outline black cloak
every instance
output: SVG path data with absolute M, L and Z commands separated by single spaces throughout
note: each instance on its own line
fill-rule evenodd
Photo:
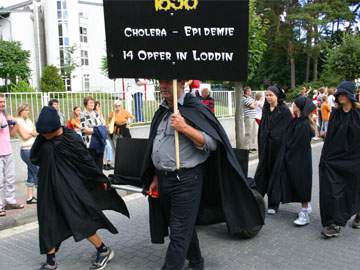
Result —
M 179 105 L 179 111 L 189 124 L 197 129 L 206 133 L 218 142 L 217 150 L 211 154 L 205 165 L 204 176 L 204 183 L 202 195 L 202 201 L 200 206 L 199 215 L 202 215 L 201 220 L 202 224 L 218 223 L 226 221 L 229 233 L 236 234 L 240 232 L 244 229 L 249 229 L 263 225 L 263 218 L 258 204 L 247 182 L 242 169 L 239 164 L 228 138 L 223 128 L 212 112 L 196 98 L 189 94 L 186 94 L 183 105 Z M 145 188 L 148 188 L 152 181 L 152 177 L 155 173 L 154 166 L 151 158 L 153 142 L 159 124 L 168 109 L 161 107 L 156 111 L 152 121 L 142 174 L 142 178 L 145 183 Z M 160 205 L 157 199 L 149 198 L 151 235 L 153 243 L 163 243 L 163 237 L 167 232 L 167 225 L 159 209 Z M 221 218 L 219 218 L 219 212 L 221 212 Z
M 322 151 L 319 168 L 320 184 L 320 208 L 322 225 L 327 226 L 334 224 L 341 226 L 345 226 L 346 222 L 355 214 L 360 211 L 360 109 L 353 109 L 347 113 L 340 109 L 334 109 L 330 118 L 327 134 Z
M 286 104 L 280 103 L 271 113 L 269 103 L 265 102 L 263 110 L 262 118 L 258 134 L 259 163 L 255 175 L 256 186 L 258 190 L 263 196 L 267 193 L 269 200 L 269 206 L 278 206 L 282 199 L 282 184 L 281 178 L 283 174 L 283 163 L 285 151 L 286 133 L 292 120 L 292 116 L 290 111 Z
M 72 130 L 64 128 L 64 133 L 60 136 L 52 140 L 48 141 L 39 134 L 31 150 L 31 160 L 34 164 L 39 166 L 38 198 L 37 209 L 39 225 L 40 249 L 42 254 L 47 253 L 49 249 L 60 246 L 61 242 L 73 235 L 76 242 L 94 235 L 98 229 L 104 228 L 115 234 L 117 230 L 100 210 L 114 210 L 123 214 L 129 217 L 129 213 L 125 204 L 121 197 L 117 194 L 115 190 L 105 190 L 100 186 L 104 183 L 109 183 L 107 178 L 97 166 L 82 141 L 81 137 Z
M 281 180 L 283 189 L 282 194 L 282 203 L 297 202 L 311 202 L 312 180 L 312 164 L 311 141 L 315 134 L 311 126 L 309 118 L 309 114 L 316 109 L 316 107 L 311 100 L 305 97 L 300 97 L 296 100 L 304 101 L 303 107 L 301 109 L 302 113 L 300 118 L 294 118 L 289 127 L 286 138 L 286 143 L 284 159 L 284 176 Z

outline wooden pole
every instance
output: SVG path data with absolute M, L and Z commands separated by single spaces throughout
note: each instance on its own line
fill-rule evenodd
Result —
M 176 169 L 179 170 L 180 168 L 180 163 L 179 146 L 179 135 L 177 131 L 175 130 L 174 136 L 175 138 L 175 151 L 176 165 Z M 178 103 L 177 86 L 177 80 L 173 80 L 173 103 L 174 113 L 178 112 Z

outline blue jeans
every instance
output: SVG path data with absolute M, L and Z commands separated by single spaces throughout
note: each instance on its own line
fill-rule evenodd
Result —
M 32 164 L 30 160 L 30 149 L 21 149 L 20 155 L 22 160 L 26 163 L 27 167 L 28 174 L 26 182 L 26 186 L 31 187 L 36 186 L 38 181 L 38 167 Z
M 108 140 L 107 138 L 106 142 L 104 154 L 104 157 L 106 161 L 112 161 L 113 157 L 112 150 L 112 146 L 109 138 Z
M 133 95 L 135 107 L 135 116 L 136 122 L 144 122 L 143 107 L 143 101 L 142 96 L 144 95 L 140 92 L 138 92 L 134 94 Z

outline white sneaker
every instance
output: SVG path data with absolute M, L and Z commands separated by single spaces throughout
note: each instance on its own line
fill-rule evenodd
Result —
M 298 215 L 298 217 L 294 222 L 294 224 L 298 226 L 302 226 L 306 225 L 310 223 L 310 219 L 309 214 L 307 211 L 300 211 Z
M 271 208 L 270 207 L 267 211 L 268 214 L 271 215 L 275 215 L 276 214 L 276 210 Z

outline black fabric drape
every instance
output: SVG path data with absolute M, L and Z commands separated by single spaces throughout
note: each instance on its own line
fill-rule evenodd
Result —
M 258 141 L 259 161 L 255 176 L 256 185 L 258 190 L 263 196 L 267 193 L 269 200 L 269 205 L 274 206 L 278 205 L 282 199 L 282 187 L 281 178 L 283 174 L 283 163 L 285 151 L 285 147 L 286 133 L 292 120 L 292 116 L 290 111 L 286 104 L 280 103 L 271 113 L 269 104 L 265 103 L 263 110 L 263 113 L 258 135 Z
M 334 109 L 331 115 L 327 134 L 321 156 L 319 168 L 320 180 L 320 206 L 321 218 L 323 226 L 327 226 L 334 224 L 344 226 L 351 216 L 360 211 L 360 109 L 354 109 L 347 113 L 340 109 Z
M 295 118 L 290 125 L 287 133 L 285 154 L 284 157 L 284 176 L 281 181 L 282 183 L 282 203 L 297 202 L 311 202 L 312 180 L 312 163 L 311 144 L 311 140 L 314 135 L 308 117 L 302 117 L 300 118 Z
M 183 105 L 179 105 L 179 110 L 182 116 L 194 127 L 206 133 L 216 140 L 218 144 L 217 151 L 210 156 L 204 170 L 204 183 L 202 197 L 202 201 L 199 213 L 207 213 L 208 217 L 202 217 L 209 220 L 207 223 L 226 221 L 230 234 L 236 234 L 242 229 L 252 228 L 263 224 L 263 219 L 258 205 L 250 188 L 247 183 L 245 176 L 239 164 L 226 134 L 220 123 L 209 109 L 199 102 L 199 100 L 189 94 L 186 94 Z M 157 128 L 167 109 L 161 106 L 156 112 L 152 121 L 148 146 L 145 157 L 142 176 L 146 184 L 146 189 L 150 184 L 153 176 L 155 172 L 151 157 L 153 141 L 156 135 Z M 163 222 L 151 219 L 151 227 L 158 226 L 150 230 L 158 233 L 161 232 L 164 226 Z M 153 208 L 157 206 L 150 197 L 150 211 L 159 215 L 159 210 Z M 211 216 L 220 216 L 214 213 L 221 211 L 224 218 L 215 220 Z M 153 242 L 162 242 L 161 236 L 156 238 L 152 237 Z
M 115 190 L 105 190 L 100 186 L 104 183 L 109 183 L 108 179 L 97 166 L 82 141 L 80 136 L 71 130 L 64 128 L 64 133 L 60 136 L 50 141 L 45 140 L 40 134 L 36 139 L 31 151 L 31 159 L 33 163 L 39 166 L 38 201 L 37 205 L 39 226 L 40 248 L 41 253 L 47 253 L 48 250 L 54 247 L 58 247 L 64 240 L 71 236 L 77 241 L 87 238 L 95 233 L 99 229 L 103 228 L 108 230 L 112 233 L 117 233 L 116 229 L 106 217 L 101 210 L 115 210 L 129 217 L 129 213 L 125 204 L 121 197 L 117 194 Z

